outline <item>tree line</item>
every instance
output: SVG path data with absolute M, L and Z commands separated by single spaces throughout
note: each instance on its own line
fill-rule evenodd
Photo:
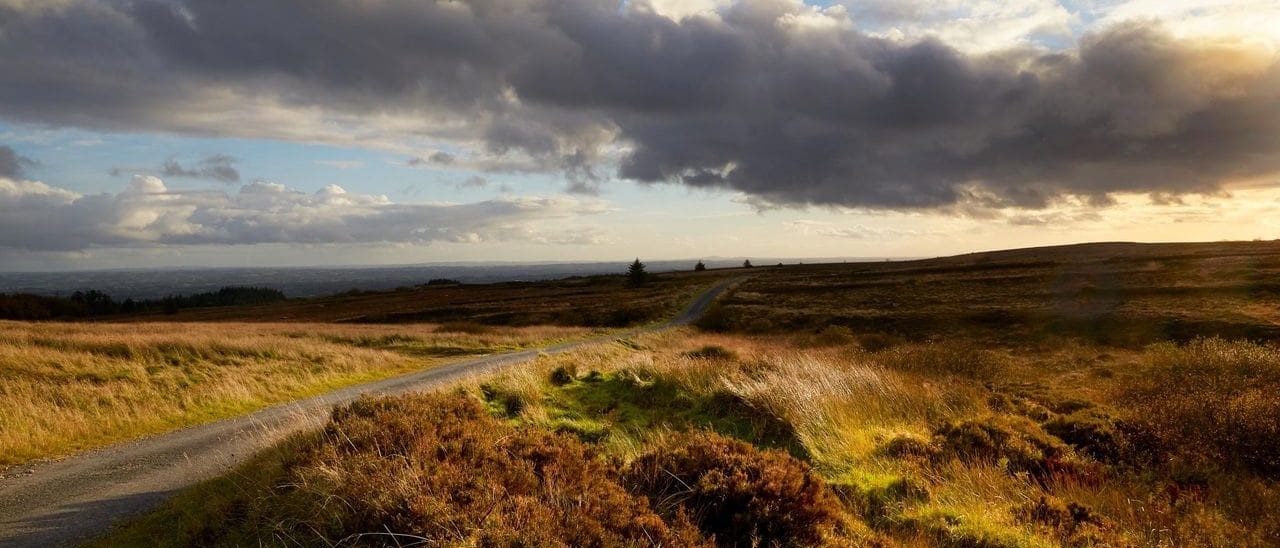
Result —
M 157 299 L 136 299 L 129 298 L 119 301 L 102 291 L 92 290 L 77 291 L 68 297 L 58 297 L 27 294 L 0 294 L 0 319 L 35 320 L 65 318 L 79 318 L 157 312 L 173 314 L 182 309 L 208 307 L 262 304 L 286 300 L 285 295 L 279 290 L 262 287 L 224 287 L 214 291 L 183 295 L 172 295 Z

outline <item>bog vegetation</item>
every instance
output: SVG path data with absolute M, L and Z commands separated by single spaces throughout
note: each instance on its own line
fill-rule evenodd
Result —
M 697 328 L 652 333 L 559 354 L 441 393 L 394 399 L 369 399 L 336 410 L 324 431 L 297 436 L 233 474 L 199 485 L 159 510 L 98 541 L 98 546 L 128 546 L 142 542 L 176 546 L 659 546 L 780 547 L 825 546 L 1008 548 L 1023 547 L 1262 547 L 1280 544 L 1280 403 L 1280 349 L 1272 335 L 1277 301 L 1271 278 L 1280 265 L 1273 243 L 1128 249 L 1109 246 L 970 257 L 910 264 L 761 268 Z

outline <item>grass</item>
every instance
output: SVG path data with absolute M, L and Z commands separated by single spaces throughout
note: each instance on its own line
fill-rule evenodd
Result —
M 1279 247 L 1272 243 L 1145 246 L 1114 244 L 1007 252 L 908 263 L 763 268 L 716 308 L 704 332 L 690 328 L 647 334 L 539 359 L 442 394 L 470 411 L 461 430 L 486 435 L 421 438 L 439 419 L 440 400 L 380 400 L 335 413 L 328 430 L 267 455 L 268 478 L 249 468 L 205 485 L 99 541 L 97 546 L 128 546 L 131 539 L 158 539 L 170 545 L 396 545 L 394 540 L 360 534 L 398 532 L 422 546 L 538 545 L 516 534 L 486 542 L 466 501 L 415 503 L 462 491 L 487 502 L 512 489 L 508 473 L 528 465 L 510 458 L 531 458 L 557 473 L 570 468 L 581 473 L 528 492 L 552 512 L 573 506 L 562 487 L 620 503 L 621 524 L 601 520 L 601 507 L 544 519 L 505 501 L 490 504 L 498 530 L 516 523 L 550 545 L 588 545 L 573 527 L 590 523 L 598 546 L 652 546 L 645 536 L 600 541 L 634 517 L 676 536 L 665 546 L 844 546 L 972 548 L 1109 547 L 1263 547 L 1280 545 L 1280 470 L 1275 441 L 1280 433 L 1280 346 L 1273 336 L 1280 305 L 1267 279 L 1280 269 Z M 473 459 L 461 486 L 422 471 L 422 462 Z M 405 521 L 405 514 L 430 507 L 434 515 L 459 515 L 452 536 L 433 533 L 433 517 Z M 530 453 L 505 444 L 530 438 L 548 449 Z M 354 412 L 367 420 L 355 436 L 345 426 Z M 300 489 L 312 506 L 297 506 Z
M 184 310 L 172 316 L 147 315 L 126 319 L 133 321 L 299 322 L 317 323 L 396 324 L 431 322 L 461 326 L 522 326 L 545 325 L 618 328 L 652 323 L 674 316 L 697 295 L 715 283 L 735 274 L 723 271 L 656 274 L 642 287 L 628 287 L 624 276 L 595 276 L 551 281 L 419 286 L 379 292 L 351 292 L 322 298 L 298 299 L 262 305 Z
M 750 546 L 751 539 L 713 531 L 704 513 L 717 508 L 710 500 L 743 500 L 738 517 L 769 489 L 802 485 L 806 468 L 827 494 L 796 495 L 805 504 L 790 514 L 820 516 L 809 540 L 774 545 L 985 547 L 1124 546 L 1270 546 L 1280 539 L 1280 484 L 1242 454 L 1230 459 L 1132 459 L 1087 448 L 1094 438 L 1070 435 L 1050 425 L 1114 419 L 1114 424 L 1141 424 L 1141 419 L 1171 427 L 1186 419 L 1132 401 L 1133 393 L 1147 394 L 1149 373 L 1193 362 L 1241 383 L 1272 367 L 1270 347 L 1211 339 L 1132 351 L 1079 346 L 1031 353 L 1000 352 L 962 343 L 908 343 L 872 354 L 855 343 L 814 348 L 804 339 L 703 334 L 685 330 L 646 335 L 538 360 L 463 388 L 464 398 L 485 410 L 485 428 L 502 430 L 499 438 L 536 435 L 576 440 L 596 455 L 578 468 L 601 466 L 625 479 L 634 466 L 648 470 L 645 481 L 619 483 L 629 493 L 646 497 L 648 507 L 670 530 L 688 522 L 720 546 Z M 163 533 L 158 527 L 180 513 L 217 536 L 227 526 L 238 544 L 297 545 L 270 528 L 294 520 L 273 508 L 290 506 L 292 494 L 262 488 L 292 484 L 278 477 L 265 484 L 251 477 L 240 481 L 217 480 L 199 500 L 229 498 L 259 508 L 263 515 L 245 523 L 177 500 L 156 516 L 120 530 L 101 546 L 129 545 L 124 539 Z M 321 466 L 333 484 L 309 496 L 369 505 L 361 493 L 383 492 L 407 478 L 396 472 L 372 480 L 350 464 Z M 325 543 L 380 526 L 430 539 L 426 546 L 483 546 L 470 535 L 451 539 L 424 535 L 415 523 L 394 521 L 385 510 L 359 510 L 366 522 L 323 535 Z M 767 483 L 752 483 L 764 473 L 735 468 L 732 443 L 706 440 L 737 439 L 803 465 L 797 477 L 777 463 L 760 466 L 781 475 Z M 372 432 L 432 422 L 427 411 L 385 413 Z M 333 451 L 351 442 L 334 437 L 332 425 L 326 438 L 309 440 L 310 451 Z M 492 491 L 500 474 L 479 464 L 471 476 Z M 399 436 L 388 435 L 379 457 L 400 462 Z M 1205 450 L 1202 439 L 1161 442 L 1188 454 Z M 1126 428 L 1116 434 L 1132 445 L 1159 430 Z M 993 359 L 996 371 L 974 376 L 972 368 L 947 365 Z M 1100 353 L 1119 373 L 1107 377 L 1095 374 Z M 718 530 L 763 532 L 758 521 Z M 431 442 L 432 451 L 471 451 L 465 447 Z M 351 519 L 347 510 L 331 510 L 327 523 Z M 704 463 L 691 476 L 676 472 L 688 462 Z M 699 449 L 687 450 L 691 439 L 703 439 Z
M 702 322 L 713 330 L 753 334 L 765 333 L 840 336 L 830 326 L 844 327 L 860 337 L 898 338 L 918 342 L 936 339 L 1003 344 L 1062 344 L 1071 340 L 1134 349 L 1162 341 L 1182 342 L 1215 335 L 1230 339 L 1280 340 L 1280 245 L 1277 241 L 1209 244 L 1099 244 L 966 255 L 920 261 L 789 266 L 759 270 Z
M 152 323 L 141 329 L 135 324 L 0 322 L 0 467 L 71 453 L 159 432 L 242 414 L 278 403 L 428 367 L 462 356 L 532 347 L 587 335 L 587 329 L 545 327 L 462 332 L 431 325 L 388 326 L 220 323 L 216 324 Z

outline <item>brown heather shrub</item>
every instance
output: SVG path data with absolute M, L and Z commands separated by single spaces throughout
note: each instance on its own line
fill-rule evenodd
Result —
M 940 448 L 929 441 L 910 434 L 900 434 L 890 439 L 876 451 L 880 454 L 898 459 L 909 460 L 920 460 L 925 461 L 936 460 L 943 454 Z
M 995 415 L 979 419 L 969 419 L 944 425 L 935 430 L 935 442 L 942 450 L 942 455 L 971 461 L 1004 462 L 1010 472 L 1028 472 L 1040 478 L 1054 472 L 1072 469 L 1071 449 L 1056 438 L 1045 433 L 1039 425 L 1023 417 L 1008 415 Z
M 814 343 L 820 346 L 840 346 L 852 344 L 856 339 L 854 334 L 851 329 L 845 326 L 837 325 L 828 325 L 814 335 Z
M 1151 461 L 1148 455 L 1138 454 L 1130 443 L 1125 424 L 1099 408 L 1078 410 L 1068 415 L 1055 417 L 1043 425 L 1044 430 L 1093 458 L 1105 463 L 1132 463 L 1139 464 Z
M 1148 348 L 1149 369 L 1124 387 L 1120 400 L 1128 406 L 1142 450 L 1157 454 L 1170 454 L 1194 463 L 1231 467 L 1242 466 L 1273 479 L 1280 477 L 1280 397 L 1280 349 L 1252 343 L 1211 338 L 1194 340 L 1182 346 L 1171 343 L 1156 344 Z
M 700 433 L 685 438 L 681 444 L 644 455 L 633 462 L 624 474 L 624 480 L 634 491 L 648 496 L 659 511 L 668 516 L 688 515 L 706 535 L 713 535 L 718 545 L 724 547 L 801 547 L 824 546 L 843 516 L 840 503 L 823 481 L 802 462 L 781 451 L 760 450 L 749 444 L 710 433 Z
M 698 319 L 693 322 L 694 326 L 704 331 L 721 333 L 730 331 L 734 328 L 737 322 L 733 314 L 723 305 L 719 303 L 713 303 Z
M 283 479 L 269 496 L 254 501 L 241 520 L 266 542 L 290 539 L 289 545 L 395 546 L 562 547 L 709 546 L 679 514 L 665 521 L 651 510 L 644 498 L 633 495 L 616 482 L 616 472 L 590 448 L 569 437 L 531 429 L 517 429 L 489 416 L 479 402 L 460 394 L 361 400 L 335 411 L 318 442 L 302 448 L 285 462 Z

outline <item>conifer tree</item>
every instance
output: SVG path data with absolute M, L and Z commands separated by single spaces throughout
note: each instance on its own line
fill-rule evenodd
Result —
M 643 263 L 638 258 L 629 266 L 627 274 L 627 281 L 629 286 L 634 287 L 639 287 L 645 284 L 648 278 L 648 274 Z

